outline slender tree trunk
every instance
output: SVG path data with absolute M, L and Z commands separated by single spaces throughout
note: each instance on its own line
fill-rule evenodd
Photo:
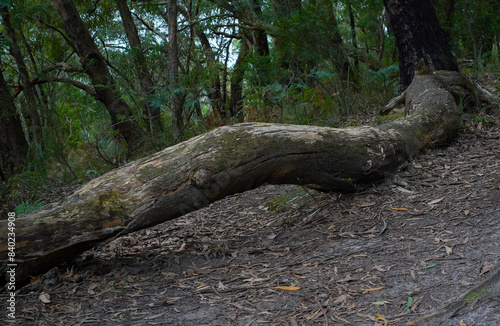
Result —
M 211 71 L 213 79 L 208 86 L 209 91 L 206 95 L 210 100 L 212 106 L 219 114 L 222 119 L 226 119 L 226 110 L 223 98 L 222 84 L 218 69 L 218 64 L 216 57 L 209 40 L 205 33 L 198 24 L 195 24 L 191 8 L 189 11 L 181 6 L 177 6 L 178 12 L 186 18 L 194 28 L 194 33 L 200 42 L 209 65 L 207 68 Z M 161 15 L 165 17 L 165 14 Z
M 257 29 L 253 31 L 253 43 L 256 48 L 257 55 L 260 56 L 268 56 L 269 54 L 269 46 L 267 38 L 267 34 L 265 30 L 259 29 Z M 262 14 L 262 10 L 260 5 L 258 1 L 256 0 L 252 0 L 253 8 L 254 11 L 257 17 L 261 16 Z
M 458 65 L 453 55 L 447 39 L 446 35 L 440 26 L 431 0 L 384 0 L 384 1 L 394 33 L 399 54 L 400 80 L 400 90 L 402 91 L 409 86 L 413 78 L 420 59 L 424 60 L 425 64 L 431 71 L 440 70 L 458 71 Z
M 329 20 L 329 27 L 333 33 L 332 42 L 332 46 L 334 50 L 334 64 L 339 75 L 342 81 L 348 81 L 356 83 L 353 72 L 350 65 L 349 60 L 344 50 L 344 46 L 343 42 L 342 37 L 339 30 L 338 25 L 333 9 L 332 0 L 318 0 L 318 5 L 321 10 L 325 10 L 328 16 Z
M 378 57 L 378 62 L 382 62 L 382 60 L 385 55 L 385 38 L 386 16 L 386 11 L 384 7 L 380 15 L 380 19 L 378 24 L 377 43 L 378 54 L 377 59 Z
M 301 9 L 301 0 L 273 0 L 272 2 L 273 8 L 275 15 L 276 22 L 279 23 L 286 20 L 291 14 Z M 281 38 L 279 34 L 274 36 L 274 40 L 275 48 L 280 55 L 280 64 L 283 69 L 299 69 L 298 65 L 296 64 L 295 60 L 289 52 L 284 49 L 286 46 Z M 287 31 L 279 31 L 283 33 Z
M 129 149 L 133 149 L 137 147 L 142 137 L 142 131 L 137 123 L 132 119 L 133 117 L 129 107 L 119 96 L 114 85 L 114 81 L 104 60 L 97 46 L 80 16 L 74 3 L 73 0 L 52 0 L 53 3 L 61 18 L 66 32 L 75 45 L 85 73 L 89 76 L 94 86 L 96 93 L 96 98 L 104 104 L 110 115 L 113 127 L 117 129 L 128 145 Z
M 233 68 L 233 73 L 230 82 L 231 86 L 230 91 L 230 100 L 229 109 L 231 117 L 235 117 L 238 112 L 242 110 L 243 90 L 243 80 L 245 69 L 243 64 L 248 53 L 248 46 L 246 40 L 242 40 L 241 46 L 238 55 L 237 59 Z
M 12 97 L 9 91 L 2 72 L 0 69 L 0 165 L 0 179 L 6 181 L 11 176 L 22 171 L 23 164 L 28 152 L 28 144 L 23 131 L 20 119 L 16 113 L 16 108 Z
M 137 73 L 139 79 L 141 92 L 143 99 L 145 121 L 149 131 L 152 135 L 156 131 L 162 131 L 161 117 L 159 108 L 150 105 L 150 98 L 154 93 L 152 78 L 148 70 L 146 60 L 142 48 L 140 39 L 129 8 L 126 0 L 115 0 L 120 14 L 127 38 L 131 48 L 136 67 Z
M 468 30 L 471 43 L 472 43 L 474 56 L 474 61 L 476 65 L 478 62 L 478 55 L 479 53 L 476 39 L 474 35 L 473 26 L 472 27 L 473 20 L 470 15 L 469 9 L 467 7 L 467 2 L 469 1 L 465 1 L 464 6 L 462 9 L 462 14 L 464 15 Z
M 23 88 L 26 101 L 28 114 L 31 121 L 33 136 L 33 140 L 38 144 L 42 144 L 42 133 L 40 116 L 37 107 L 35 91 L 30 79 L 28 71 L 24 61 L 24 57 L 19 46 L 16 33 L 11 21 L 9 11 L 6 5 L 2 5 L 0 9 L 7 36 L 10 40 L 10 50 L 16 62 L 18 69 L 20 78 L 23 84 Z
M 351 32 L 351 36 L 352 44 L 355 50 L 356 54 L 358 49 L 356 31 L 356 26 L 355 22 L 354 15 L 352 8 L 351 0 L 347 1 L 349 16 Z M 355 68 L 357 72 L 359 69 L 359 63 L 358 54 L 354 56 L 355 64 Z
M 218 70 L 216 57 L 211 46 L 208 38 L 204 32 L 200 30 L 199 26 L 195 26 L 195 33 L 199 40 L 204 50 L 204 52 L 209 63 L 209 68 L 212 72 L 213 80 L 209 86 L 209 90 L 207 95 L 210 100 L 212 105 L 219 114 L 223 120 L 226 118 L 226 115 L 224 103 L 222 99 L 221 82 Z
M 179 81 L 179 66 L 178 49 L 177 38 L 178 34 L 177 25 L 177 0 L 168 0 L 168 16 L 169 38 L 169 84 L 171 95 L 171 108 L 172 124 L 174 132 L 175 141 L 177 142 L 181 140 L 184 127 L 183 114 L 183 107 L 182 98 Z

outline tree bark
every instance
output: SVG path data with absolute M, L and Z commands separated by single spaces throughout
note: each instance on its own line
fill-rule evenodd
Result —
M 169 38 L 169 62 L 168 66 L 169 72 L 169 85 L 171 96 L 171 110 L 172 124 L 174 132 L 175 142 L 177 142 L 182 139 L 183 129 L 184 129 L 183 112 L 183 104 L 179 81 L 179 66 L 178 49 L 177 38 L 178 34 L 177 27 L 177 0 L 168 0 L 168 16 Z
M 137 74 L 143 99 L 145 121 L 149 131 L 151 133 L 162 131 L 161 117 L 159 108 L 156 108 L 150 105 L 150 98 L 154 93 L 152 77 L 148 70 L 146 60 L 142 48 L 140 39 L 129 8 L 126 0 L 115 0 L 120 14 L 127 38 L 135 61 Z
M 7 181 L 9 177 L 22 171 L 23 164 L 28 152 L 28 144 L 23 131 L 20 119 L 16 113 L 16 109 L 15 104 L 6 83 L 1 70 L 0 71 L 0 165 L 0 180 Z
M 203 207 L 216 200 L 232 194 L 252 189 L 265 183 L 278 184 L 296 184 L 324 191 L 352 192 L 363 188 L 395 171 L 423 148 L 430 145 L 439 145 L 449 142 L 459 127 L 460 113 L 453 96 L 436 81 L 440 74 L 417 75 L 406 95 L 411 114 L 394 122 L 376 127 L 364 127 L 343 129 L 309 126 L 251 123 L 222 127 L 121 167 L 93 180 L 60 203 L 48 204 L 38 211 L 16 218 L 16 276 L 20 282 L 74 256 L 108 239 L 170 220 Z M 0 238 L 7 239 L 7 220 L 0 220 Z M 8 248 L 6 243 L 0 246 L 0 256 L 6 263 Z
M 354 17 L 353 9 L 352 8 L 351 1 L 349 0 L 347 2 L 348 9 L 351 32 L 351 40 L 354 48 L 357 53 L 358 50 L 357 42 L 356 29 L 356 25 Z M 357 55 L 356 56 L 355 54 L 354 59 L 355 60 L 354 65 L 357 72 L 359 69 L 359 59 Z
M 353 70 L 350 65 L 349 60 L 344 50 L 343 40 L 339 30 L 338 24 L 333 9 L 333 5 L 331 0 L 318 0 L 318 10 L 324 10 L 329 20 L 329 28 L 332 32 L 332 37 L 331 39 L 334 50 L 334 56 L 333 60 L 338 74 L 342 81 L 346 82 L 348 81 L 352 82 L 357 83 Z
M 431 0 L 384 0 L 384 2 L 392 27 L 396 40 L 396 44 L 399 54 L 400 80 L 400 90 L 403 91 L 409 86 L 412 80 L 420 59 L 423 59 L 427 67 L 432 71 L 439 70 L 458 71 L 458 65 L 453 55 L 446 35 L 440 26 Z
M 114 81 L 104 60 L 98 48 L 78 12 L 73 0 L 51 0 L 61 18 L 66 32 L 74 43 L 85 73 L 89 76 L 94 86 L 98 100 L 104 104 L 111 117 L 113 127 L 117 129 L 131 150 L 137 147 L 142 137 L 142 131 L 139 125 L 134 121 L 129 106 L 120 97 L 117 93 L 114 85 Z
M 233 68 L 233 72 L 230 81 L 231 88 L 230 89 L 230 100 L 229 109 L 231 117 L 235 117 L 243 108 L 243 78 L 245 73 L 245 69 L 244 62 L 249 50 L 247 43 L 243 38 L 240 48 L 237 59 Z M 241 34 L 245 34 L 243 30 Z
M 19 76 L 23 84 L 24 94 L 26 99 L 28 115 L 31 121 L 33 136 L 32 140 L 36 143 L 42 145 L 42 127 L 40 115 L 37 109 L 35 90 L 31 82 L 27 67 L 24 61 L 24 57 L 19 46 L 15 30 L 11 22 L 9 10 L 6 5 L 1 5 L 0 10 L 4 26 L 6 31 L 7 36 L 10 40 L 10 51 L 15 60 L 19 72 Z
M 256 54 L 259 56 L 269 56 L 269 46 L 267 38 L 267 32 L 263 29 L 255 29 L 253 32 L 253 43 L 256 48 Z M 260 3 L 256 0 L 252 0 L 251 4 L 256 15 L 258 17 L 262 16 L 262 11 Z

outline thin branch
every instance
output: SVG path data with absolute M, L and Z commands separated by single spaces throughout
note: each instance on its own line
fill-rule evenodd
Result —
M 81 82 L 69 78 L 59 77 L 52 77 L 48 76 L 50 77 L 36 78 L 30 82 L 34 85 L 47 83 L 52 82 L 60 82 L 68 84 L 78 88 L 84 91 L 90 95 L 96 98 L 96 93 L 94 88 Z M 16 87 L 16 89 L 13 94 L 14 99 L 24 89 L 23 85 L 8 85 Z
M 26 16 L 31 18 L 43 25 L 44 25 L 50 29 L 54 30 L 56 32 L 61 35 L 68 45 L 75 51 L 77 50 L 75 45 L 73 41 L 66 36 L 65 33 L 58 28 L 42 20 L 40 17 L 36 16 L 32 16 L 26 15 Z
M 145 21 L 139 16 L 137 14 L 133 13 L 133 14 L 148 30 L 157 35 L 167 44 L 168 44 L 168 37 L 164 34 L 159 32 L 152 27 Z
M 230 34 L 223 32 L 213 31 L 214 34 L 217 35 L 223 36 L 227 38 L 234 39 L 243 39 L 243 35 L 239 34 Z
M 83 73 L 84 71 L 83 67 L 81 66 L 76 66 L 68 64 L 64 62 L 60 62 L 52 65 L 47 66 L 41 69 L 43 74 L 56 70 L 61 70 L 66 72 L 79 73 Z

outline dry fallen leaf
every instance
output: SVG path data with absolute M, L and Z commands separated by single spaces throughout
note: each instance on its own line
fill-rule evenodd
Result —
M 227 289 L 227 285 L 226 287 L 220 280 L 218 284 L 218 289 L 221 290 L 225 290 Z
M 63 310 L 63 308 L 59 306 L 52 306 L 49 314 L 51 315 L 57 310 Z
M 340 304 L 344 302 L 346 302 L 347 298 L 347 295 L 341 295 L 337 297 L 336 297 L 333 302 L 333 304 Z
M 39 298 L 43 303 L 47 304 L 51 302 L 50 299 L 50 295 L 48 293 L 42 292 L 39 297 Z
M 369 293 L 371 292 L 380 290 L 384 288 L 383 286 L 381 287 L 373 288 L 363 289 L 361 290 L 365 292 L 363 293 Z
M 480 276 L 482 276 L 493 269 L 493 265 L 489 263 L 485 263 L 485 265 L 484 263 L 481 269 Z
M 433 205 L 438 203 L 442 201 L 442 199 L 443 201 L 445 197 L 443 197 L 438 199 L 432 200 L 426 204 L 430 205 Z
M 378 314 L 375 314 L 375 317 L 379 320 L 383 321 L 384 322 L 384 326 L 387 326 L 388 324 L 387 318 L 386 320 L 382 315 Z
M 385 272 L 388 270 L 384 268 L 384 265 L 377 265 L 373 267 L 375 268 L 373 269 L 375 269 L 381 272 Z
M 96 293 L 95 292 L 94 289 L 98 286 L 100 285 L 97 283 L 91 283 L 88 287 L 87 292 L 92 295 Z
M 393 207 L 390 209 L 398 211 L 406 211 L 409 209 L 405 208 L 399 208 Z
M 302 289 L 300 288 L 302 287 L 286 286 L 278 286 L 274 288 L 281 289 L 287 291 L 294 291 Z
M 352 277 L 351 274 L 347 274 L 343 279 L 336 281 L 339 282 L 347 282 L 355 280 L 357 280 L 357 279 Z
M 451 255 L 453 251 L 454 250 L 450 247 L 446 246 L 445 247 L 447 254 L 447 255 Z

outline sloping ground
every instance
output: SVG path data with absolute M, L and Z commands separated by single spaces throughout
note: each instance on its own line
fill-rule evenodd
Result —
M 444 325 L 500 325 L 500 283 L 497 270 L 500 254 L 500 125 L 496 124 L 460 136 L 450 146 L 420 155 L 408 167 L 386 183 L 352 195 L 324 194 L 294 186 L 268 186 L 221 200 L 204 209 L 175 220 L 118 239 L 90 253 L 76 266 L 63 266 L 46 274 L 26 293 L 18 296 L 16 318 L 20 325 L 349 325 Z M 2 308 L 0 321 L 4 319 L 6 310 Z

